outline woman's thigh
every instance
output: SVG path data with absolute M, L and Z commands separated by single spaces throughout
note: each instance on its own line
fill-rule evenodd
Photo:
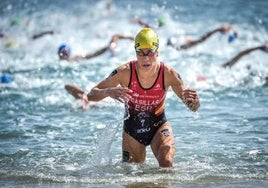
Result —
M 171 126 L 169 122 L 166 122 L 165 124 L 160 127 L 154 136 L 151 143 L 151 148 L 153 152 L 156 157 L 160 155 L 161 153 L 160 154 L 162 148 L 169 148 L 169 150 L 167 150 L 171 156 L 172 157 L 174 156 L 175 152 L 175 146 L 174 135 Z
M 124 131 L 123 132 L 122 150 L 123 152 L 123 162 L 130 162 L 141 163 L 145 161 L 146 153 L 146 147 L 142 144 L 140 143 Z

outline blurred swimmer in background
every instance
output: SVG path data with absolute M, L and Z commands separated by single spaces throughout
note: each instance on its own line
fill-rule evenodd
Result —
M 228 42 L 230 43 L 234 41 L 238 36 L 237 32 L 228 24 L 225 24 L 220 27 L 215 29 L 208 32 L 204 35 L 199 38 L 200 39 L 195 40 L 191 39 L 186 36 L 183 40 L 183 44 L 180 44 L 180 41 L 177 39 L 173 37 L 168 38 L 167 45 L 172 47 L 179 51 L 180 50 L 185 50 L 203 42 L 213 35 L 214 34 L 219 32 L 222 34 L 228 34 Z
M 261 45 L 259 46 L 258 46 L 246 49 L 240 52 L 230 60 L 222 65 L 222 67 L 226 68 L 228 67 L 232 68 L 231 67 L 234 65 L 244 56 L 254 51 L 259 50 L 266 52 L 268 52 L 268 45 Z
M 46 35 L 53 35 L 54 33 L 54 31 L 52 30 L 46 30 L 48 31 L 44 31 L 39 33 L 32 36 L 32 39 L 35 40 L 42 37 Z
M 162 27 L 166 25 L 166 20 L 163 18 L 159 18 L 157 21 L 157 25 L 155 26 L 149 24 L 142 20 L 138 18 L 135 18 L 131 20 L 132 23 L 136 23 L 140 25 L 148 28 L 152 28 L 154 29 Z
M 248 48 L 240 52 L 228 61 L 221 66 L 224 68 L 232 68 L 240 59 L 246 55 L 247 55 L 254 51 L 260 50 L 267 53 L 268 51 L 268 45 L 259 45 L 254 47 Z M 264 84 L 267 84 L 268 80 L 268 77 L 257 71 L 252 70 L 252 65 L 248 64 L 246 67 L 250 72 L 249 76 L 256 77 L 260 78 L 260 79 L 265 81 L 266 83 Z M 198 76 L 197 80 L 200 81 L 206 81 L 206 77 L 204 76 Z
M 12 83 L 12 78 L 8 75 L 6 74 L 4 74 L 0 76 L 1 80 L 1 83 L 6 84 L 10 83 L 11 81 Z
M 2 32 L 0 32 L 0 38 L 4 38 L 6 35 Z
M 111 51 L 113 54 L 115 50 L 116 49 L 118 40 L 121 39 L 125 39 L 134 40 L 134 37 L 132 36 L 123 35 L 119 34 L 114 34 L 116 35 L 113 35 L 109 43 L 105 46 L 94 52 L 89 53 L 85 55 L 79 55 L 71 56 L 71 48 L 66 44 L 62 44 L 58 49 L 58 55 L 60 60 L 74 61 L 78 61 L 84 59 L 88 59 L 101 55 L 105 52 L 107 51 Z

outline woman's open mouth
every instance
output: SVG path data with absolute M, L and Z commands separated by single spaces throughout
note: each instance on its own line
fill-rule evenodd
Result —
M 151 64 L 143 64 L 142 67 L 147 68 L 151 67 Z

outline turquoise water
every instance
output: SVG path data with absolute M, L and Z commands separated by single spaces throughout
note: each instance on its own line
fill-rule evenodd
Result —
M 0 84 L 0 187 L 7 187 L 179 187 L 267 187 L 268 183 L 268 96 L 268 87 L 265 79 L 268 75 L 268 57 L 266 52 L 256 51 L 244 57 L 231 69 L 224 69 L 220 66 L 244 49 L 268 43 L 267 1 L 246 1 L 238 0 L 225 2 L 204 0 L 200 1 L 158 1 L 148 2 L 115 0 L 110 14 L 105 9 L 105 1 L 13 1 L 0 1 L 0 31 L 7 36 L 0 39 L 0 74 L 6 74 L 12 78 L 12 83 Z M 179 72 L 186 85 L 199 91 L 201 106 L 197 113 L 189 112 L 170 90 L 167 97 L 166 114 L 173 127 L 176 144 L 176 152 L 174 168 L 168 169 L 160 169 L 149 147 L 146 164 L 121 164 L 121 138 L 123 114 L 123 106 L 112 99 L 106 99 L 98 103 L 92 103 L 89 110 L 81 110 L 81 103 L 70 96 L 64 89 L 64 84 L 74 83 L 89 91 L 93 85 L 105 77 L 117 66 L 135 58 L 132 42 L 127 40 L 120 41 L 114 55 L 108 52 L 96 58 L 72 63 L 57 60 L 57 47 L 64 42 L 71 46 L 73 54 L 92 52 L 106 45 L 114 33 L 135 35 L 141 27 L 129 21 L 134 17 L 140 17 L 153 24 L 157 23 L 157 18 L 164 17 L 168 23 L 162 28 L 156 29 L 160 39 L 160 59 L 172 66 Z M 195 39 L 208 31 L 221 25 L 229 22 L 237 32 L 239 37 L 232 43 L 228 43 L 226 35 L 216 34 L 203 43 L 188 50 L 179 52 L 165 45 L 168 37 L 179 37 L 188 35 Z M 45 30 L 55 30 L 54 34 L 45 36 L 36 40 L 31 40 L 31 36 Z M 20 22 L 11 26 L 10 23 L 16 19 Z M 249 70 L 245 67 L 249 64 L 253 67 Z M 201 75 L 206 80 L 198 80 Z

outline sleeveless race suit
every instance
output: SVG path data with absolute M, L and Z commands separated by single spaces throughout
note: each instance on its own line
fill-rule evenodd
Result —
M 131 61 L 130 64 L 131 71 L 130 80 L 128 87 L 130 89 L 134 92 L 130 93 L 132 99 L 127 103 L 125 115 L 124 126 L 124 131 L 134 138 L 139 142 L 146 146 L 150 144 L 157 130 L 167 121 L 165 115 L 164 109 L 166 93 L 164 85 L 164 71 L 165 67 L 164 63 L 161 63 L 158 75 L 153 85 L 149 88 L 143 88 L 140 83 L 137 74 L 135 65 L 137 61 Z

